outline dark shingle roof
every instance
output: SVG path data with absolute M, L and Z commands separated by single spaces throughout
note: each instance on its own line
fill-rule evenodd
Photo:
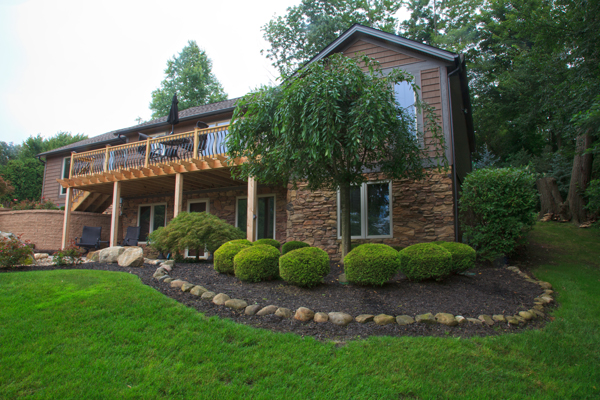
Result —
M 43 156 L 70 151 L 81 148 L 90 147 L 95 144 L 104 143 L 109 144 L 112 142 L 121 142 L 117 135 L 124 134 L 154 127 L 167 126 L 167 116 L 133 126 L 113 131 L 99 135 L 46 152 L 38 154 L 38 156 Z M 232 110 L 235 108 L 235 104 L 239 98 L 236 98 L 215 103 L 194 107 L 179 111 L 179 119 L 182 121 Z

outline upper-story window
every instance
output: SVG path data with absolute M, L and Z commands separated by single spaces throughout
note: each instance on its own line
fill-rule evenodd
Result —
M 70 156 L 64 158 L 62 164 L 62 170 L 61 175 L 62 179 L 67 179 L 69 178 L 71 157 Z M 59 191 L 60 190 L 59 194 L 61 195 L 65 195 L 68 189 L 61 186 L 60 187 Z
M 395 85 L 394 90 L 395 94 L 395 98 L 400 107 L 407 111 L 408 114 L 413 116 L 416 124 L 416 109 L 415 105 L 416 101 L 415 97 L 415 93 L 412 86 L 407 82 L 401 82 L 396 84 Z

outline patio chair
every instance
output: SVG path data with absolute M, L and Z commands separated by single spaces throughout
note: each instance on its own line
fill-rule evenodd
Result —
M 141 228 L 139 227 L 128 227 L 127 230 L 126 235 L 122 242 L 122 246 L 137 246 L 138 244 L 140 233 Z
M 97 250 L 99 249 L 102 243 L 109 243 L 106 241 L 101 241 L 101 227 L 94 227 L 84 226 L 80 241 L 77 240 L 80 238 L 75 238 L 75 242 L 77 247 L 84 248 L 88 251 L 93 248 Z

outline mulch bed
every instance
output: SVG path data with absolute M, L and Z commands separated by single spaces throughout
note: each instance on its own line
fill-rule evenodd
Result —
M 351 315 L 368 314 L 410 315 L 443 312 L 475 318 L 482 314 L 492 315 L 496 314 L 513 315 L 533 307 L 533 299 L 544 292 L 539 285 L 527 281 L 507 269 L 481 266 L 469 271 L 470 275 L 455 275 L 442 282 L 429 281 L 417 283 L 408 281 L 402 274 L 398 274 L 392 281 L 381 287 L 364 287 L 338 283 L 337 277 L 344 271 L 339 264 L 333 263 L 324 284 L 312 289 L 301 289 L 281 281 L 245 283 L 234 277 L 217 273 L 209 263 L 191 264 L 176 264 L 169 276 L 202 286 L 216 293 L 225 293 L 231 297 L 245 300 L 248 304 L 273 305 L 294 310 L 300 307 L 306 307 L 316 312 L 345 312 Z M 140 268 L 124 268 L 114 264 L 89 263 L 70 267 L 39 266 L 10 269 L 0 269 L 0 272 L 38 270 L 71 269 L 88 269 L 127 272 L 138 275 L 143 283 L 178 301 L 209 316 L 217 315 L 241 323 L 280 332 L 291 332 L 304 336 L 312 336 L 318 339 L 335 339 L 340 340 L 377 335 L 404 336 L 447 336 L 464 337 L 492 335 L 541 327 L 547 318 L 529 321 L 524 327 L 510 326 L 504 323 L 489 327 L 468 323 L 454 327 L 416 323 L 405 327 L 394 324 L 379 326 L 371 322 L 366 324 L 352 323 L 345 327 L 338 326 L 331 323 L 300 322 L 293 319 L 283 319 L 274 315 L 262 316 L 249 316 L 222 306 L 218 306 L 152 278 L 157 266 L 146 265 Z

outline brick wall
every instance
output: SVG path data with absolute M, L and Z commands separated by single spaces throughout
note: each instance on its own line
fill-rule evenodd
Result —
M 23 210 L 21 211 L 4 211 L 0 212 L 0 231 L 21 235 L 23 239 L 29 240 L 36 245 L 36 250 L 54 251 L 60 249 L 61 245 L 64 216 L 64 211 L 58 210 Z M 69 241 L 81 236 L 84 225 L 89 226 L 102 226 L 102 235 L 101 240 L 108 241 L 110 234 L 110 215 L 84 212 L 72 212 Z
M 392 202 L 393 238 L 351 240 L 355 243 L 383 243 L 396 246 L 407 246 L 418 243 L 440 240 L 454 241 L 454 224 L 452 182 L 448 174 L 433 174 L 421 181 L 400 180 L 392 182 Z M 287 210 L 287 240 L 300 240 L 327 251 L 333 261 L 339 261 L 341 257 L 340 246 L 342 241 L 337 238 L 337 193 L 332 191 L 309 192 L 305 185 L 300 185 L 297 190 L 289 190 Z M 371 173 L 368 180 L 379 180 L 384 177 Z

